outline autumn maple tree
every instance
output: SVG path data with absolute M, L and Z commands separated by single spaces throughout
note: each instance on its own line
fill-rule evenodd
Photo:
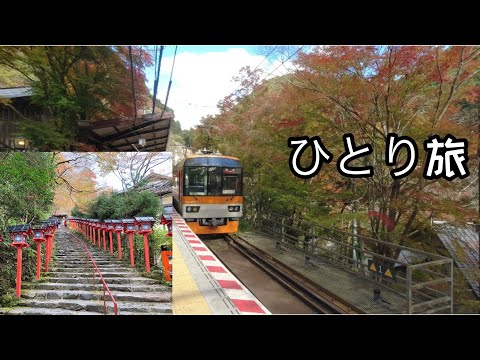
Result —
M 94 155 L 87 153 L 57 153 L 55 157 L 56 165 L 56 173 L 57 175 L 55 179 L 56 185 L 54 201 L 53 205 L 55 214 L 70 214 L 74 208 L 81 212 L 86 212 L 89 204 L 97 195 L 96 184 L 96 175 L 91 169 L 94 163 Z
M 31 86 L 33 90 L 33 101 L 49 110 L 51 119 L 44 119 L 40 128 L 37 122 L 24 119 L 21 124 L 23 133 L 27 138 L 32 138 L 35 146 L 46 144 L 54 148 L 64 148 L 69 145 L 76 134 L 78 120 L 93 120 L 118 117 L 132 117 L 150 101 L 144 69 L 152 64 L 152 55 L 141 46 L 6 46 L 0 48 L 0 71 L 9 75 L 9 85 L 16 78 L 20 78 L 22 85 Z M 40 129 L 41 136 L 35 136 Z
M 427 224 L 431 218 L 462 222 L 475 220 L 476 215 L 472 192 L 478 179 L 477 132 L 477 111 L 479 100 L 480 48 L 463 46 L 329 46 L 315 48 L 308 52 L 300 52 L 294 63 L 295 70 L 283 76 L 258 82 L 258 74 L 252 73 L 242 85 L 249 89 L 238 96 L 228 96 L 219 104 L 220 114 L 202 119 L 203 124 L 218 126 L 211 129 L 212 145 L 226 154 L 240 157 L 245 165 L 246 199 L 253 217 L 257 212 L 268 211 L 282 212 L 296 218 L 338 224 L 343 219 L 360 221 L 369 235 L 391 242 L 403 243 L 414 230 Z M 426 180 L 423 176 L 426 158 L 422 143 L 430 136 L 436 134 L 442 137 L 449 133 L 468 140 L 468 166 L 472 175 L 464 180 Z M 321 136 L 323 143 L 334 156 L 332 163 L 324 165 L 318 175 L 308 180 L 296 179 L 287 167 L 290 150 L 287 146 L 288 136 Z M 420 150 L 417 168 L 408 177 L 395 180 L 390 175 L 390 169 L 399 167 L 406 161 L 406 149 L 401 151 L 394 167 L 387 166 L 385 160 L 385 146 L 388 132 L 413 138 Z M 345 178 L 337 172 L 336 161 L 345 150 L 341 136 L 348 133 L 354 134 L 356 145 L 371 144 L 374 153 L 351 162 L 351 166 L 374 166 L 374 176 L 370 178 Z M 205 142 L 205 132 L 198 128 L 195 137 L 195 146 L 201 148 Z M 303 157 L 304 164 L 309 164 L 308 150 Z

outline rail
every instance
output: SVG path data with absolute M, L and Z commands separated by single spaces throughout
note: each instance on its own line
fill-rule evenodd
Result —
M 298 272 L 281 262 L 275 259 L 254 245 L 237 235 L 230 236 L 224 238 L 241 253 L 253 262 L 298 297 L 305 303 L 320 313 L 325 314 L 352 314 L 365 313 L 362 310 L 348 303 L 331 292 L 323 288 Z
M 91 253 L 85 243 L 85 242 L 73 234 L 72 235 L 73 237 L 80 242 L 81 242 L 87 252 L 88 256 L 89 259 L 86 261 L 90 260 L 92 262 L 93 282 L 93 287 L 95 287 L 95 270 L 97 272 L 102 284 L 103 291 L 104 313 L 106 316 L 107 314 L 106 295 L 106 291 L 107 291 L 113 304 L 114 314 L 114 315 L 118 315 L 118 307 L 117 303 L 114 298 L 113 294 L 111 292 L 95 262 Z

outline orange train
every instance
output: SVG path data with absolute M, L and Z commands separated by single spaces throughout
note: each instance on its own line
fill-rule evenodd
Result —
M 242 215 L 243 207 L 243 195 L 242 191 L 243 169 L 239 159 L 218 154 L 201 153 L 187 157 L 178 164 L 174 175 L 173 194 L 173 204 L 177 211 L 185 220 L 195 234 L 224 234 L 237 232 L 239 221 Z

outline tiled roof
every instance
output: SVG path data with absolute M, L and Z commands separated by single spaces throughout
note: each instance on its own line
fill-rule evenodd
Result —
M 7 98 L 9 99 L 23 97 L 28 97 L 32 95 L 32 91 L 31 87 L 15 87 L 11 88 L 0 88 L 0 98 Z

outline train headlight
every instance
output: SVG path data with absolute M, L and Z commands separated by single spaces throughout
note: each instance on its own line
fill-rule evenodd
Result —
M 195 213 L 199 212 L 200 206 L 187 206 L 186 208 L 186 212 L 195 212 Z
M 240 206 L 228 206 L 228 211 L 231 212 L 239 212 L 241 208 Z

